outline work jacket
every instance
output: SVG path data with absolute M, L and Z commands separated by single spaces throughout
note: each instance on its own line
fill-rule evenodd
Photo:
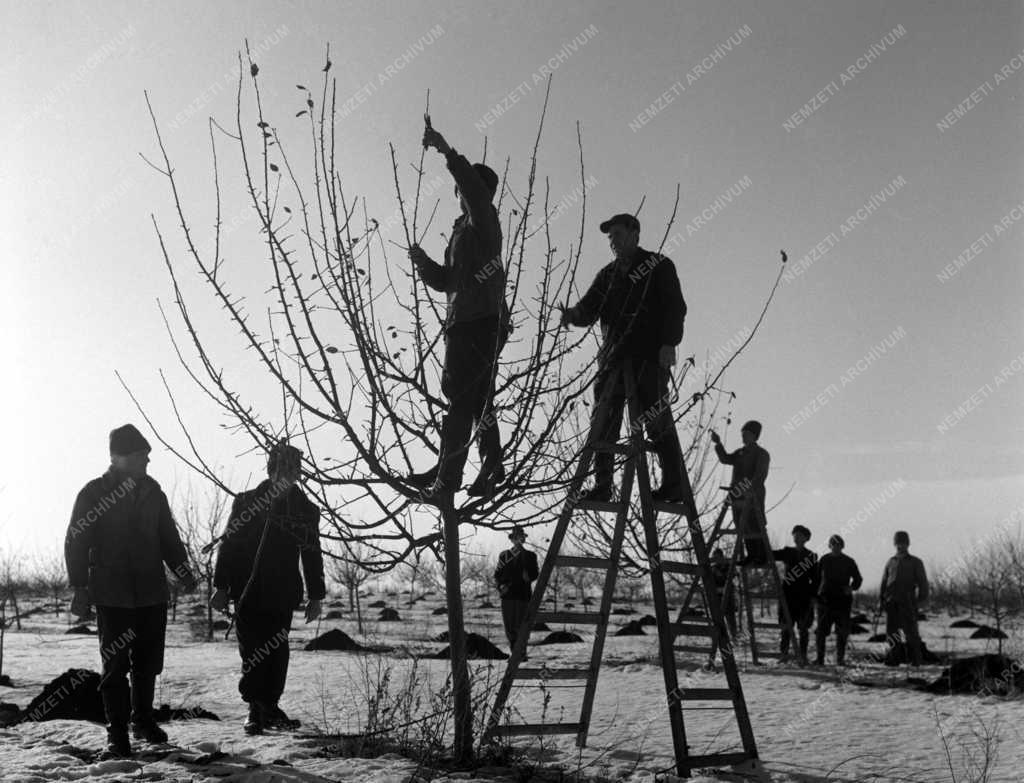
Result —
M 255 489 L 236 495 L 225 531 L 222 536 L 215 565 L 214 587 L 227 590 L 239 610 L 258 611 L 292 611 L 302 603 L 304 580 L 309 599 L 322 600 L 326 593 L 318 526 L 320 511 L 296 484 L 282 493 L 269 479 Z M 303 575 L 299 570 L 300 559 Z
M 131 608 L 166 604 L 170 598 L 164 564 L 182 581 L 192 581 L 187 554 L 172 516 L 166 496 L 157 482 L 149 476 L 132 478 L 111 470 L 91 481 L 78 493 L 65 539 L 65 557 L 70 587 L 75 588 L 87 587 L 91 602 L 97 606 Z
M 755 443 L 749 446 L 744 446 L 728 454 L 724 447 L 720 442 L 714 445 L 719 462 L 733 466 L 730 495 L 734 500 L 749 496 L 754 498 L 759 509 L 763 512 L 765 501 L 765 482 L 770 466 L 770 453 Z
M 841 604 L 852 600 L 851 592 L 859 589 L 862 584 L 862 577 L 855 561 L 844 553 L 834 554 L 830 552 L 823 555 L 819 562 L 820 582 L 817 595 L 827 604 Z
M 446 156 L 447 166 L 467 207 L 467 212 L 455 220 L 447 247 L 443 267 L 429 258 L 417 266 L 426 285 L 447 295 L 446 330 L 456 325 L 486 319 L 497 319 L 503 330 L 508 330 L 509 312 L 505 298 L 506 275 L 501 256 L 502 236 L 499 219 L 488 188 L 466 158 L 452 150 Z
M 879 594 L 883 604 L 901 604 L 916 607 L 919 602 L 927 601 L 929 590 L 924 564 L 918 557 L 909 554 L 903 556 L 895 555 L 890 558 L 885 567 Z
M 602 268 L 578 304 L 567 310 L 567 321 L 576 326 L 589 326 L 600 320 L 603 338 L 602 361 L 617 361 L 621 359 L 638 359 L 657 360 L 662 346 L 676 346 L 681 342 L 687 309 L 674 264 L 669 258 L 638 247 L 630 259 L 613 261 Z
M 498 564 L 494 574 L 494 578 L 497 585 L 502 599 L 513 600 L 529 601 L 532 596 L 531 584 L 538 576 L 539 572 L 537 556 L 534 552 L 524 549 L 520 549 L 518 553 L 511 549 L 500 552 L 498 560 Z

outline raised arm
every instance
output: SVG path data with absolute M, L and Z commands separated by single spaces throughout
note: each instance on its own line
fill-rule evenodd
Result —
M 447 293 L 454 290 L 454 282 L 450 269 L 437 263 L 432 259 L 416 244 L 409 248 L 409 257 L 416 267 L 425 284 L 435 290 Z
M 602 308 L 607 295 L 607 271 L 603 268 L 595 278 L 588 290 L 576 305 L 565 309 L 563 321 L 574 326 L 585 327 L 591 326 L 599 319 Z

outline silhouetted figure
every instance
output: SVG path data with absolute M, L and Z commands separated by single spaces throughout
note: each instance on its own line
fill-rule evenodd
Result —
M 524 548 L 527 535 L 521 526 L 515 525 L 509 535 L 513 545 L 511 549 L 500 552 L 494 577 L 501 599 L 501 608 L 505 631 L 511 648 L 515 646 L 519 628 L 526 616 L 528 605 L 532 595 L 531 583 L 538 578 L 539 571 L 536 553 Z
M 770 464 L 770 454 L 757 443 L 763 427 L 756 421 L 747 421 L 740 430 L 744 446 L 730 453 L 726 451 L 718 434 L 712 430 L 710 434 L 719 461 L 733 467 L 729 496 L 734 523 L 738 534 L 743 536 L 746 556 L 740 565 L 766 565 L 770 563 L 767 545 L 763 537 L 761 528 L 766 524 L 765 511 L 765 484 Z
M 929 589 L 924 563 L 908 551 L 910 541 L 908 532 L 898 530 L 893 541 L 897 553 L 889 559 L 885 567 L 879 593 L 880 599 L 880 611 L 884 609 L 886 616 L 886 631 L 890 644 L 894 642 L 898 631 L 903 630 L 907 651 L 907 659 L 914 668 L 921 665 L 921 643 L 918 627 L 918 613 L 928 597 Z
M 818 562 L 817 554 L 805 546 L 812 536 L 809 529 L 802 525 L 796 525 L 792 530 L 794 546 L 773 551 L 774 560 L 785 563 L 783 581 L 783 596 L 799 640 L 799 662 L 804 665 L 808 663 L 809 632 L 814 619 L 814 602 L 819 583 Z M 781 662 L 789 658 L 790 634 L 784 631 L 780 642 Z M 778 614 L 780 625 L 784 620 L 784 614 L 780 605 Z
M 826 640 L 834 624 L 836 631 L 836 665 L 845 666 L 845 653 L 851 626 L 851 611 L 853 600 L 853 592 L 859 589 L 862 583 L 862 578 L 855 561 L 843 552 L 845 541 L 837 534 L 829 538 L 830 552 L 822 556 L 819 563 L 820 583 L 818 590 L 818 619 L 816 631 L 817 654 L 815 664 L 824 665 Z
M 70 587 L 74 590 L 71 613 L 82 617 L 95 604 L 102 665 L 100 688 L 107 725 L 107 757 L 128 757 L 132 751 L 128 733 L 129 719 L 134 739 L 163 744 L 169 738 L 153 717 L 153 702 L 156 677 L 163 669 L 169 591 L 164 569 L 165 564 L 189 592 L 196 584 L 164 491 L 147 473 L 151 446 L 136 428 L 129 423 L 110 432 L 110 467 L 104 475 L 87 483 L 77 496 L 65 540 L 65 555 Z
M 255 489 L 237 494 L 219 547 L 213 581 L 216 591 L 210 602 L 214 609 L 226 612 L 229 599 L 235 602 L 235 619 L 242 674 L 238 687 L 243 700 L 248 704 L 248 715 L 243 728 L 249 734 L 261 734 L 265 728 L 297 728 L 300 722 L 290 719 L 278 705 L 286 684 L 289 661 L 289 636 L 293 614 L 303 600 L 303 576 L 308 597 L 304 614 L 307 623 L 319 617 L 325 592 L 324 569 L 318 529 L 320 510 L 308 498 L 297 483 L 301 475 L 301 451 L 282 440 L 270 450 L 267 467 L 268 477 Z
M 438 464 L 426 472 L 409 475 L 408 482 L 424 489 L 424 498 L 446 503 L 461 486 L 473 425 L 476 429 L 482 469 L 468 490 L 470 495 L 490 495 L 505 476 L 498 423 L 493 409 L 497 361 L 511 331 L 509 312 L 505 297 L 506 276 L 501 256 L 502 232 L 493 202 L 499 182 L 497 174 L 483 163 L 471 164 L 447 144 L 443 136 L 427 124 L 422 145 L 442 152 L 456 184 L 455 191 L 463 213 L 455 222 L 442 265 L 432 260 L 417 244 L 409 248 L 409 256 L 427 286 L 447 294 L 447 312 L 445 324 L 445 355 L 441 389 L 451 404 L 443 419 Z
M 600 224 L 600 230 L 607 235 L 615 259 L 600 270 L 587 292 L 574 307 L 562 307 L 562 325 L 588 327 L 600 320 L 603 338 L 594 385 L 595 412 L 591 427 L 591 438 L 608 443 L 618 440 L 626 401 L 624 382 L 618 371 L 625 362 L 632 366 L 642 418 L 630 426 L 644 426 L 655 446 L 662 473 L 662 485 L 652 493 L 655 500 L 673 502 L 683 501 L 682 454 L 670 406 L 669 378 L 683 334 L 686 307 L 673 261 L 639 246 L 640 223 L 632 214 L 618 214 Z M 583 499 L 606 501 L 613 497 L 614 454 L 603 450 L 595 453 L 595 484 L 583 495 Z M 596 416 L 607 397 L 603 417 Z

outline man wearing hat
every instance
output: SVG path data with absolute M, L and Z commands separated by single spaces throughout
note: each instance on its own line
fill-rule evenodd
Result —
M 902 630 L 905 636 L 908 662 L 915 667 L 920 666 L 922 657 L 920 637 L 918 629 L 918 613 L 928 597 L 929 588 L 923 561 L 908 552 L 910 541 L 907 531 L 897 531 L 894 536 L 895 555 L 889 559 L 885 567 L 879 593 L 881 606 L 880 611 L 884 609 L 886 616 L 886 632 L 891 642 L 896 639 L 898 631 Z
M 626 400 L 622 375 L 615 372 L 627 362 L 632 366 L 643 422 L 655 446 L 662 473 L 661 486 L 653 492 L 655 500 L 670 502 L 683 501 L 683 458 L 670 404 L 669 380 L 677 346 L 681 342 L 687 310 L 673 261 L 639 246 L 640 223 L 634 215 L 619 214 L 600 224 L 600 230 L 606 234 L 615 259 L 602 268 L 580 301 L 574 307 L 562 307 L 561 324 L 584 327 L 600 322 L 603 338 L 594 385 L 595 413 L 591 436 L 601 442 L 617 441 Z M 595 485 L 583 495 L 583 499 L 606 501 L 612 498 L 614 455 L 604 449 L 595 453 Z M 595 414 L 605 412 L 599 420 Z
M 527 535 L 521 526 L 515 525 L 509 535 L 513 545 L 511 549 L 502 551 L 499 555 L 494 577 L 501 599 L 501 606 L 504 625 L 510 648 L 515 645 L 519 628 L 526 616 L 528 604 L 532 596 L 531 583 L 538 578 L 539 571 L 537 555 L 524 547 Z
M 77 616 L 87 616 L 90 606 L 95 605 L 102 665 L 100 688 L 107 724 L 107 756 L 126 757 L 132 753 L 128 732 L 129 720 L 134 738 L 153 743 L 167 742 L 167 735 L 152 717 L 156 676 L 162 672 L 169 591 L 164 568 L 165 564 L 187 592 L 194 589 L 196 584 L 164 491 L 147 473 L 151 446 L 137 429 L 129 423 L 109 433 L 110 467 L 104 475 L 91 481 L 78 493 L 65 539 L 65 556 L 69 582 L 74 593 L 70 611 Z
M 243 729 L 249 734 L 261 734 L 265 728 L 296 728 L 300 724 L 287 716 L 278 704 L 285 687 L 289 660 L 288 640 L 293 614 L 303 600 L 303 576 L 308 597 L 304 616 L 307 624 L 318 617 L 326 591 L 318 526 L 320 512 L 297 484 L 301 474 L 301 451 L 282 440 L 271 448 L 268 458 L 268 478 L 252 490 L 237 494 L 218 552 L 213 581 L 216 591 L 210 602 L 215 610 L 226 611 L 229 599 L 234 601 L 237 639 L 242 663 L 239 691 L 249 710 Z
M 474 426 L 481 460 L 481 471 L 468 490 L 470 495 L 490 495 L 504 478 L 500 435 L 494 410 L 495 380 L 498 358 L 511 330 L 510 315 L 505 298 L 506 276 L 501 256 L 502 232 L 493 202 L 499 179 L 494 171 L 482 163 L 470 165 L 466 158 L 451 148 L 441 134 L 428 125 L 423 135 L 423 147 L 432 147 L 445 155 L 462 213 L 454 223 L 442 266 L 430 258 L 417 244 L 410 247 L 409 256 L 426 285 L 447 295 L 447 312 L 444 327 L 446 345 L 441 388 L 451 404 L 443 419 L 438 461 L 430 470 L 408 476 L 408 482 L 425 490 L 423 496 L 441 502 L 459 490 Z
M 806 546 L 812 535 L 807 527 L 797 524 L 792 529 L 794 546 L 773 550 L 774 560 L 785 563 L 785 570 L 782 582 L 783 597 L 795 630 L 799 635 L 799 661 L 802 666 L 808 663 L 809 632 L 814 618 L 814 600 L 818 585 L 818 555 Z M 790 634 L 783 630 L 780 646 L 781 662 L 789 659 Z M 784 622 L 784 614 L 780 603 L 778 614 L 779 624 Z
M 816 635 L 816 665 L 824 665 L 826 640 L 834 624 L 836 631 L 836 664 L 844 667 L 847 642 L 851 627 L 851 612 L 853 600 L 853 592 L 859 589 L 862 583 L 862 578 L 855 561 L 843 552 L 846 543 L 840 535 L 834 533 L 829 540 L 829 552 L 821 557 L 819 564 L 820 581 L 817 593 L 819 602 Z
M 760 529 L 765 523 L 765 484 L 770 464 L 770 454 L 757 443 L 763 426 L 757 421 L 752 420 L 745 423 L 741 429 L 742 447 L 730 453 L 726 451 L 718 434 L 712 430 L 710 434 L 719 462 L 733 466 L 729 496 L 734 522 L 738 535 L 743 535 L 747 556 L 741 561 L 741 565 L 757 564 L 767 566 L 770 562 L 767 546 Z

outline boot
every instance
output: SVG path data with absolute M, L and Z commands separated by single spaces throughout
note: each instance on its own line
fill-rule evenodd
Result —
M 843 637 L 837 637 L 836 658 L 837 665 L 841 667 L 846 665 L 845 662 L 845 658 L 847 643 L 847 638 Z
M 799 632 L 799 661 L 801 665 L 808 665 L 809 631 L 801 629 Z
M 262 735 L 264 728 L 264 714 L 260 703 L 254 700 L 249 703 L 248 714 L 243 726 L 244 734 L 251 735 Z
M 825 656 L 825 645 L 826 641 L 824 637 L 819 636 L 816 640 L 816 656 L 815 665 L 820 666 L 824 666 Z
M 123 683 L 102 689 L 101 693 L 107 725 L 107 746 L 102 758 L 123 758 L 131 756 L 132 750 L 128 734 L 128 725 L 130 713 L 130 697 L 127 680 Z
M 132 723 L 132 735 L 135 739 L 145 741 L 152 744 L 161 744 L 169 741 L 166 733 L 157 723 L 153 715 L 153 702 L 155 690 L 155 675 L 133 675 L 131 691 Z
M 264 724 L 266 728 L 292 730 L 299 728 L 302 722 L 290 718 L 276 703 L 263 705 L 264 717 Z

